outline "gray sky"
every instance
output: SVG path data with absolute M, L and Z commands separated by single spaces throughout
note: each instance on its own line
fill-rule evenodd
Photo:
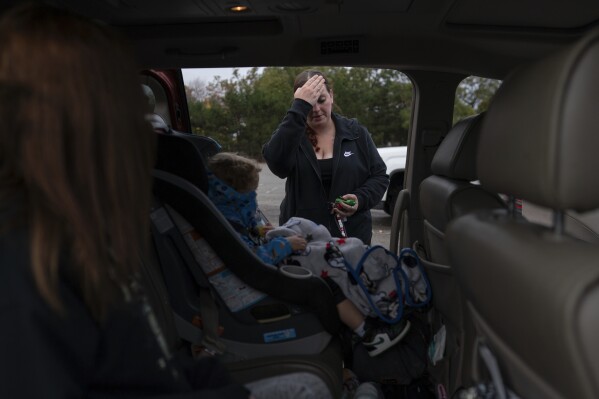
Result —
M 185 85 L 186 84 L 198 78 L 202 79 L 206 83 L 212 82 L 215 76 L 219 76 L 223 79 L 229 79 L 232 75 L 232 71 L 236 68 L 203 68 L 199 69 L 182 69 L 183 77 Z M 251 68 L 238 68 L 242 76 Z

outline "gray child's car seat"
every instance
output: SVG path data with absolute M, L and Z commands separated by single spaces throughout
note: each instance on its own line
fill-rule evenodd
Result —
M 206 195 L 207 177 L 203 154 L 194 141 L 202 138 L 191 135 L 158 133 L 158 149 L 154 183 L 155 206 L 152 212 L 152 234 L 179 335 L 189 342 L 209 346 L 214 350 L 222 352 L 221 357 L 242 380 L 249 381 L 264 376 L 265 370 L 252 371 L 257 363 L 263 364 L 268 359 L 271 374 L 277 375 L 284 371 L 307 370 L 316 374 L 326 381 L 335 398 L 340 394 L 341 384 L 342 354 L 337 341 L 332 336 L 341 328 L 338 314 L 328 285 L 318 277 L 295 279 L 262 262 L 246 245 Z M 232 309 L 224 296 L 213 286 L 215 275 L 206 275 L 200 262 L 218 256 L 226 268 L 221 278 L 233 274 L 241 284 L 240 289 L 254 290 L 253 300 Z M 205 252 L 190 243 L 190 235 L 201 238 Z M 193 232 L 186 237 L 178 224 L 182 219 Z M 195 316 L 200 316 L 204 325 L 202 329 L 192 323 Z

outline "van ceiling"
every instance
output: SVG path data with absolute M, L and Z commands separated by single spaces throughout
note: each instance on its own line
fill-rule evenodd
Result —
M 359 65 L 447 71 L 501 78 L 519 64 L 538 58 L 574 40 L 599 21 L 599 0 L 578 0 L 573 2 L 560 0 L 364 0 L 243 0 L 235 2 L 228 0 L 47 0 L 47 2 L 104 21 L 121 29 L 131 38 L 145 67 L 209 67 L 283 65 Z M 246 4 L 251 11 L 235 14 L 227 10 L 228 5 Z M 331 41 L 344 50 L 350 42 L 354 51 L 322 51 Z

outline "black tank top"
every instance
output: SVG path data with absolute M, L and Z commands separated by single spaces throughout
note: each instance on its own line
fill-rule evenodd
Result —
M 333 168 L 333 157 L 328 159 L 319 159 L 318 162 L 320 168 L 321 174 L 321 180 L 327 196 L 327 198 L 329 197 L 332 180 Z

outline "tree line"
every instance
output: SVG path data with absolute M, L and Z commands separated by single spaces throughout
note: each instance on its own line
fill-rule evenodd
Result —
M 267 67 L 250 69 L 245 75 L 235 69 L 230 79 L 215 78 L 211 83 L 197 79 L 185 85 L 193 134 L 209 136 L 217 140 L 225 151 L 239 152 L 260 160 L 262 146 L 270 137 L 285 115 L 293 99 L 292 91 L 294 79 L 306 67 Z M 334 111 L 350 118 L 355 118 L 369 130 L 377 147 L 406 145 L 412 105 L 413 87 L 408 77 L 397 70 L 341 67 L 319 67 L 332 85 L 334 93 Z M 469 77 L 462 82 L 457 90 L 454 111 L 454 122 L 462 118 L 485 110 L 491 97 L 499 85 L 498 81 L 474 77 Z

